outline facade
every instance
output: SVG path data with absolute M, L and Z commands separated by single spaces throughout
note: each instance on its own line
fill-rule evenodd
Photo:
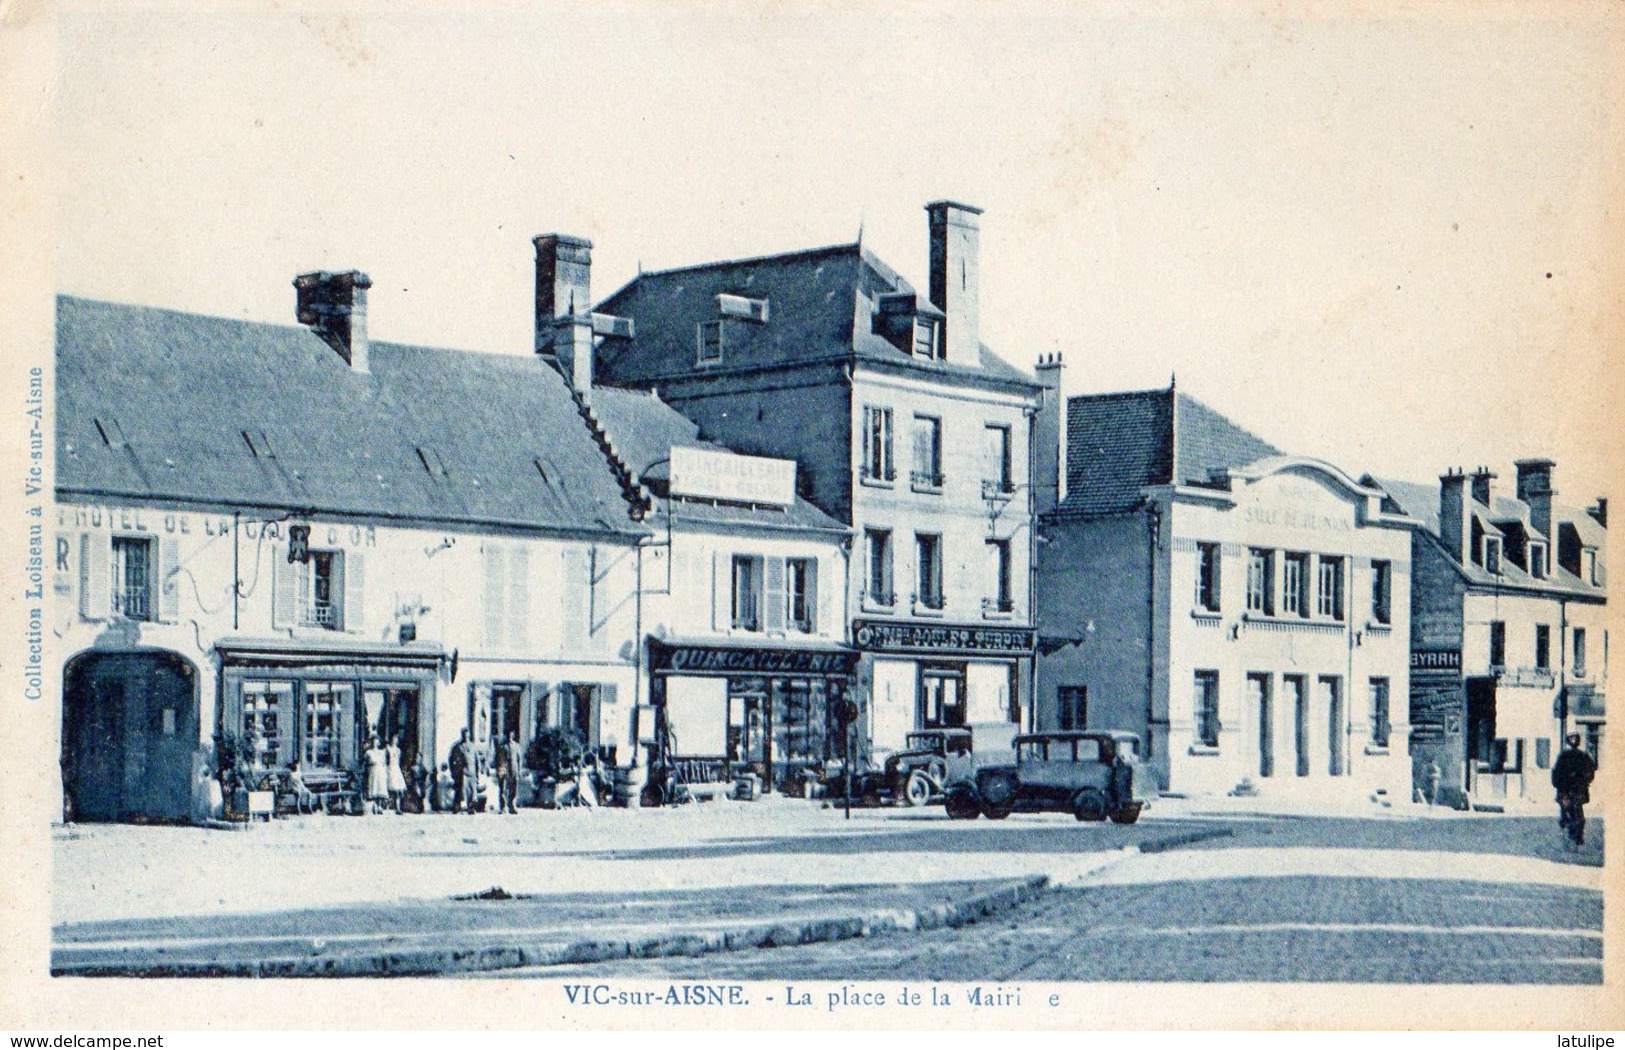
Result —
M 1411 646 L 1411 748 L 1421 782 L 1436 763 L 1442 788 L 1454 798 L 1551 800 L 1550 769 L 1568 734 L 1577 732 L 1594 759 L 1601 757 L 1608 665 L 1605 561 L 1606 499 L 1584 510 L 1554 502 L 1554 464 L 1549 459 L 1518 460 L 1514 495 L 1496 492 L 1491 471 L 1447 472 L 1436 486 L 1386 481 L 1382 483 L 1397 504 L 1426 524 L 1414 538 Z
M 281 327 L 63 297 L 58 306 L 56 491 L 52 631 L 62 661 L 64 807 L 78 819 L 191 819 L 207 813 L 215 734 L 249 741 L 261 769 L 352 770 L 367 733 L 400 739 L 404 766 L 434 769 L 466 726 L 485 744 L 506 730 L 526 741 L 544 724 L 573 725 L 608 761 L 630 762 L 636 688 L 637 546 L 650 532 L 633 519 L 638 497 L 617 472 L 592 419 L 551 361 L 368 342 L 364 274 L 301 277 L 299 327 Z
M 743 453 L 794 461 L 800 494 L 852 532 L 843 599 L 844 639 L 859 651 L 856 685 L 868 741 L 894 748 L 912 728 L 991 720 L 1024 721 L 1031 669 L 1032 423 L 1041 388 L 981 344 L 978 323 L 978 209 L 948 202 L 930 204 L 931 295 L 924 295 L 859 244 L 640 274 L 600 307 L 635 324 L 635 337 L 606 346 L 593 365 L 599 381 L 657 391 L 663 399 L 698 424 L 702 435 Z
M 1287 794 L 1295 785 L 1346 782 L 1355 790 L 1410 797 L 1406 710 L 1412 520 L 1383 503 L 1383 492 L 1325 462 L 1284 454 L 1172 386 L 1165 390 L 1075 397 L 1067 400 L 1066 488 L 1042 524 L 1038 577 L 1041 641 L 1039 723 L 1046 728 L 1131 730 L 1140 734 L 1165 791 L 1220 794 L 1248 784 L 1262 793 Z

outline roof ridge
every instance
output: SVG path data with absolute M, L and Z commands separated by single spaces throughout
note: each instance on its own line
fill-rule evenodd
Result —
M 696 263 L 656 270 L 644 270 L 633 278 L 634 282 L 641 278 L 666 276 L 703 270 L 762 263 L 804 256 L 859 251 L 863 250 L 859 242 L 841 243 L 774 253 Z M 624 287 L 613 294 L 618 294 Z

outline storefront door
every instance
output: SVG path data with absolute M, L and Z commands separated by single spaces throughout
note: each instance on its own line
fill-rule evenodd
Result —
M 109 821 L 136 817 L 180 821 L 192 816 L 192 760 L 198 745 L 196 689 L 191 666 L 173 653 L 145 653 L 88 654 L 68 665 L 64 681 L 62 766 L 65 792 L 77 821 Z
M 917 726 L 922 729 L 960 727 L 966 724 L 964 665 L 922 665 L 920 669 Z
M 397 741 L 401 749 L 400 763 L 403 771 L 412 769 L 416 765 L 419 734 L 419 694 L 415 687 L 368 686 L 363 691 L 367 722 L 366 734 L 376 734 L 381 742 Z

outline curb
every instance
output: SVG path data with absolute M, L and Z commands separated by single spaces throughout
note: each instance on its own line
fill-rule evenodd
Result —
M 757 923 L 704 931 L 671 930 L 630 939 L 584 940 L 560 944 L 556 942 L 512 943 L 478 947 L 365 950 L 349 955 L 249 960 L 230 962 L 200 961 L 52 964 L 53 977 L 231 977 L 270 978 L 427 976 L 597 962 L 627 958 L 660 958 L 844 940 L 897 931 L 914 931 L 966 925 L 1035 898 L 1049 886 L 1048 876 L 1038 874 L 958 901 L 919 908 L 885 909 L 853 916 L 809 919 L 782 923 Z
M 1138 845 L 1139 852 L 1143 854 L 1151 854 L 1163 852 L 1210 839 L 1233 836 L 1234 830 L 1223 826 L 1222 828 L 1202 829 L 1173 834 L 1163 838 L 1148 840 Z

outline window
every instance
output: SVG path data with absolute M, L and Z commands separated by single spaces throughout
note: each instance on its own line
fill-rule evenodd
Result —
M 1505 648 L 1505 623 L 1501 621 L 1493 621 L 1490 625 L 1489 656 L 1489 663 L 1492 669 L 1498 670 L 1504 668 L 1506 663 Z
M 944 605 L 942 582 L 941 535 L 920 533 L 916 534 L 917 598 L 919 605 L 927 609 L 940 610 Z
M 1220 546 L 1215 543 L 1197 543 L 1197 562 L 1195 603 L 1197 609 L 1210 612 L 1218 612 L 1220 607 Z
M 941 465 L 942 446 L 941 441 L 941 420 L 934 417 L 915 415 L 913 429 L 913 468 L 911 474 L 911 484 L 916 489 L 940 490 L 943 484 Z
M 697 331 L 697 360 L 699 364 L 721 363 L 723 347 L 721 321 L 700 322 Z
M 1374 623 L 1385 625 L 1391 623 L 1392 566 L 1390 561 L 1373 561 L 1372 568 L 1371 617 Z
M 290 718 L 293 708 L 293 682 L 244 681 L 242 688 L 243 713 L 242 720 L 242 737 L 253 752 L 255 766 L 268 769 L 280 767 L 292 758 L 293 728 Z
M 1389 746 L 1391 729 L 1390 712 L 1390 683 L 1387 677 L 1372 677 L 1369 682 L 1370 712 L 1370 742 L 1373 747 L 1385 748 Z
M 927 318 L 916 318 L 913 327 L 913 353 L 921 358 L 935 359 L 938 355 L 937 325 L 934 319 Z
M 1550 765 L 1551 742 L 1550 738 L 1537 738 L 1535 742 L 1535 764 L 1538 769 L 1547 769 Z
M 987 424 L 984 429 L 984 450 L 983 487 L 988 494 L 1009 493 L 1014 490 L 1011 436 L 1011 427 L 1003 425 Z
M 1087 730 L 1087 716 L 1088 694 L 1087 685 L 1066 685 L 1058 687 L 1058 710 L 1057 714 L 1058 728 L 1062 730 Z
M 1274 615 L 1273 575 L 1274 551 L 1254 548 L 1249 551 L 1247 587 L 1247 611 L 1265 616 Z
M 786 561 L 786 621 L 789 630 L 809 634 L 815 632 L 817 595 L 816 590 L 816 563 L 813 559 L 791 558 Z
M 1320 616 L 1338 620 L 1343 619 L 1343 578 L 1344 564 L 1343 559 L 1323 556 L 1318 559 L 1319 576 L 1318 599 L 1318 611 Z
M 337 597 L 339 593 L 335 587 L 335 576 L 338 566 L 342 564 L 342 555 L 332 551 L 311 551 L 303 572 L 298 573 L 298 604 L 300 625 L 335 630 L 341 626 L 340 607 Z
M 1587 547 L 1582 550 L 1581 569 L 1581 580 L 1595 586 L 1600 585 L 1597 568 L 1596 549 L 1591 547 Z
M 918 682 L 918 724 L 924 729 L 962 726 L 966 724 L 966 703 L 964 673 L 962 666 L 936 667 L 921 665 Z
M 761 609 L 762 565 L 760 558 L 736 555 L 732 559 L 732 626 L 734 630 L 757 631 L 762 630 Z
M 344 747 L 346 723 L 353 720 L 353 686 L 346 683 L 310 682 L 305 684 L 303 711 L 303 745 L 300 764 L 305 770 L 341 768 L 349 759 Z
M 1498 576 L 1501 572 L 1501 557 L 1502 549 L 1501 540 L 1497 537 L 1485 536 L 1484 541 L 1484 554 L 1483 561 L 1486 572 Z
M 894 604 L 892 577 L 892 549 L 891 534 L 890 530 L 866 529 L 867 599 L 875 605 L 889 607 Z
M 1011 612 L 1013 608 L 1011 569 L 1011 548 L 1008 540 L 989 540 L 987 546 L 989 552 L 991 596 L 992 608 L 999 612 Z
M 1575 677 L 1582 678 L 1587 676 L 1586 644 L 1586 630 L 1582 627 L 1574 627 L 1573 632 L 1573 669 Z
M 116 536 L 112 539 L 111 586 L 113 612 L 128 619 L 146 621 L 152 619 L 152 574 L 151 539 Z
M 1283 613 L 1307 618 L 1309 614 L 1308 583 L 1308 555 L 1303 553 L 1288 553 L 1284 555 L 1283 570 L 1282 601 Z
M 1535 667 L 1540 670 L 1550 670 L 1550 629 L 1548 625 L 1535 625 Z
M 1200 745 L 1211 748 L 1218 748 L 1220 738 L 1218 672 L 1213 670 L 1200 670 L 1195 672 L 1194 683 L 1194 707 L 1196 738 Z
M 1531 542 L 1529 546 L 1528 553 L 1530 575 L 1537 579 L 1543 579 L 1547 576 L 1546 561 L 1546 549 L 1545 545 Z
M 892 449 L 892 409 L 866 405 L 864 411 L 864 426 L 862 475 L 864 480 L 884 482 L 892 481 L 895 477 Z

